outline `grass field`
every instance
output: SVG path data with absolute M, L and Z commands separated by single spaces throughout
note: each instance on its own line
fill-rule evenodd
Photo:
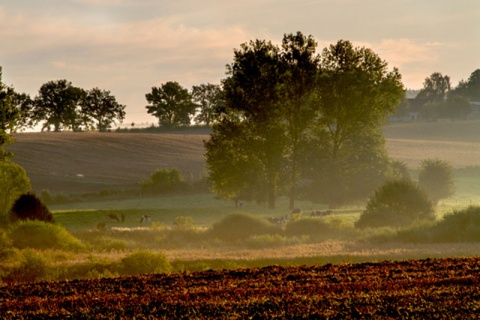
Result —
M 432 257 L 452 257 L 475 256 L 480 252 L 477 243 L 431 243 L 397 242 L 387 239 L 394 239 L 395 230 L 357 231 L 353 226 L 364 208 L 363 203 L 337 209 L 333 216 L 324 218 L 327 224 L 335 228 L 336 233 L 331 239 L 319 241 L 301 236 L 289 236 L 280 230 L 278 234 L 247 238 L 241 242 L 227 243 L 207 236 L 206 232 L 225 217 L 236 213 L 249 214 L 264 220 L 272 216 L 282 216 L 288 213 L 288 198 L 278 198 L 276 209 L 269 210 L 261 204 L 247 202 L 242 208 L 235 207 L 232 201 L 217 200 L 213 194 L 200 194 L 150 196 L 92 197 L 77 202 L 49 205 L 57 222 L 89 245 L 88 250 L 75 253 L 67 252 L 58 249 L 34 251 L 33 256 L 39 255 L 55 262 L 53 269 L 57 278 L 63 268 L 70 271 L 84 268 L 86 273 L 72 273 L 82 276 L 111 276 L 108 266 L 133 251 L 141 249 L 160 251 L 179 268 L 198 270 L 213 268 L 251 267 L 275 264 L 294 265 L 318 263 L 365 262 L 371 261 L 417 259 Z M 209 138 L 206 132 L 166 134 L 150 133 L 67 133 L 33 133 L 17 134 L 11 149 L 15 154 L 14 161 L 25 167 L 36 192 L 47 189 L 54 193 L 74 194 L 98 193 L 102 190 L 130 188 L 158 168 L 178 167 L 187 179 L 196 180 L 205 175 L 202 141 Z M 480 203 L 480 122 L 444 122 L 421 124 L 396 124 L 384 128 L 389 153 L 395 159 L 404 161 L 414 173 L 423 159 L 438 158 L 450 162 L 454 168 L 457 190 L 454 196 L 440 202 L 437 208 L 437 217 Z M 316 210 L 325 210 L 326 206 L 299 201 L 295 204 L 306 213 Z M 193 220 L 193 225 L 184 230 L 174 226 L 180 216 Z M 125 215 L 125 222 L 121 224 L 107 216 L 111 214 Z M 153 221 L 148 225 L 140 223 L 141 215 L 149 215 Z M 0 264 L 0 276 L 3 268 L 12 268 L 9 261 L 7 266 Z M 105 231 L 96 230 L 99 224 L 107 226 Z

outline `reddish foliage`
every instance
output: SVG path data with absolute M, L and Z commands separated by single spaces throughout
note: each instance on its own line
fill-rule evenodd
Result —
M 47 282 L 0 287 L 0 313 L 4 319 L 23 318 L 92 318 L 96 319 L 127 318 L 143 319 L 152 318 L 194 318 L 201 319 L 224 318 L 313 318 L 324 319 L 393 318 L 426 319 L 436 318 L 449 319 L 453 318 L 472 319 L 480 317 L 480 291 L 478 287 L 480 280 L 480 258 L 430 260 L 316 266 L 288 267 L 273 266 L 262 268 L 200 272 L 196 273 L 147 275 L 143 276 L 81 281 Z

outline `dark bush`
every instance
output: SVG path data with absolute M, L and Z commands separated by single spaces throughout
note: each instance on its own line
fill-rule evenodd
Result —
M 54 221 L 52 213 L 50 211 L 35 194 L 31 193 L 22 194 L 16 201 L 11 209 L 11 218 L 13 221 L 22 220 L 36 220 L 53 223 Z
M 249 214 L 233 214 L 226 217 L 213 225 L 209 233 L 210 237 L 226 241 L 235 241 L 248 239 L 249 237 L 257 235 L 276 234 L 282 233 L 280 227 L 273 225 L 266 220 Z
M 388 226 L 395 227 L 399 227 L 411 225 L 415 220 L 434 220 L 435 218 L 433 205 L 426 193 L 410 180 L 397 180 L 387 182 L 381 186 L 369 200 L 367 204 L 366 209 L 361 215 L 359 220 L 355 224 L 356 228 L 377 227 L 383 227 Z

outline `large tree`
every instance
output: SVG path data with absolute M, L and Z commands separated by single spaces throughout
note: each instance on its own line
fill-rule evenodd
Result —
M 308 129 L 311 124 L 314 117 L 314 105 L 311 101 L 312 92 L 315 87 L 316 80 L 319 68 L 320 57 L 315 53 L 317 44 L 312 36 L 304 36 L 300 31 L 295 34 L 284 35 L 282 43 L 282 50 L 281 60 L 283 67 L 281 75 L 282 82 L 281 86 L 283 95 L 284 110 L 284 117 L 286 121 L 287 137 L 288 141 L 286 153 L 288 158 L 290 198 L 289 205 L 290 209 L 294 209 L 294 203 L 296 196 L 297 182 L 300 176 L 299 158 L 301 149 L 308 139 Z
M 80 88 L 74 87 L 70 81 L 64 80 L 50 81 L 41 86 L 38 96 L 34 99 L 33 117 L 36 122 L 43 122 L 42 126 L 42 130 L 46 129 L 50 131 L 53 126 L 53 131 L 58 132 L 62 129 L 70 129 L 74 131 L 79 130 L 83 122 L 79 112 L 79 102 L 85 92 Z
M 365 173 L 362 178 L 369 179 L 365 166 L 369 167 L 369 159 L 376 159 L 378 168 L 383 172 L 387 172 L 381 160 L 388 161 L 384 151 L 384 140 L 379 128 L 386 122 L 388 115 L 394 112 L 405 93 L 400 74 L 396 68 L 389 70 L 387 63 L 370 49 L 354 47 L 349 41 L 341 40 L 322 51 L 321 74 L 318 79 L 316 93 L 317 108 L 316 128 L 313 132 L 320 142 L 323 162 L 321 167 L 317 167 L 318 179 L 323 179 L 323 183 L 330 184 L 333 195 L 328 204 L 334 206 L 345 200 L 338 197 L 357 193 L 351 190 L 353 186 L 349 181 L 352 176 L 359 177 L 359 173 Z M 367 155 L 371 154 L 359 163 L 360 154 Z
M 96 121 L 95 127 L 100 131 L 106 131 L 111 128 L 112 124 L 114 124 L 116 119 L 121 122 L 125 117 L 125 105 L 122 105 L 117 102 L 115 97 L 108 91 L 97 88 L 93 88 L 84 95 L 80 102 L 82 116 L 88 124 L 92 121 Z
M 253 194 L 256 200 L 267 199 L 269 208 L 275 208 L 275 198 L 279 190 L 281 174 L 283 166 L 283 155 L 285 143 L 285 124 L 282 114 L 282 97 L 279 86 L 281 73 L 280 52 L 279 48 L 268 41 L 256 40 L 241 45 L 240 49 L 234 50 L 234 62 L 227 66 L 227 78 L 223 81 L 225 96 L 225 108 L 224 113 L 213 127 L 212 138 L 205 144 L 207 151 L 206 156 L 213 189 L 229 198 L 241 197 L 248 193 Z
M 208 127 L 212 123 L 216 116 L 219 111 L 224 108 L 224 104 L 223 91 L 220 85 L 211 84 L 210 82 L 206 84 L 202 84 L 197 86 L 193 86 L 192 91 L 192 96 L 193 100 L 197 105 L 198 109 L 198 113 L 195 118 L 195 123 L 205 123 Z
M 184 88 L 177 82 L 170 81 L 163 84 L 159 87 L 152 87 L 151 93 L 146 93 L 146 100 L 150 103 L 146 107 L 148 113 L 151 114 L 159 119 L 159 125 L 162 127 L 166 127 L 189 126 L 191 118 L 194 114 L 195 110 L 195 105 L 192 100 L 192 97 L 188 90 Z

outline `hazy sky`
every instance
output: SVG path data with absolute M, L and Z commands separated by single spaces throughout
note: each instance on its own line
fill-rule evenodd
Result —
M 232 62 L 234 48 L 239 48 L 240 44 L 255 39 L 267 39 L 279 44 L 284 34 L 301 31 L 306 35 L 313 35 L 318 43 L 318 52 L 341 39 L 350 40 L 354 45 L 369 47 L 392 66 L 398 67 L 406 87 L 414 89 L 421 88 L 425 78 L 437 71 L 450 76 L 453 86 L 480 67 L 480 0 L 226 0 L 0 0 L 0 64 L 3 68 L 3 81 L 21 92 L 36 96 L 41 85 L 52 80 L 67 79 L 77 86 L 87 89 L 95 87 L 111 91 L 119 103 L 127 105 L 125 122 L 157 122 L 156 118 L 147 113 L 145 96 L 152 88 L 168 81 L 176 81 L 186 88 L 208 82 L 217 84 L 225 75 L 225 65 Z

